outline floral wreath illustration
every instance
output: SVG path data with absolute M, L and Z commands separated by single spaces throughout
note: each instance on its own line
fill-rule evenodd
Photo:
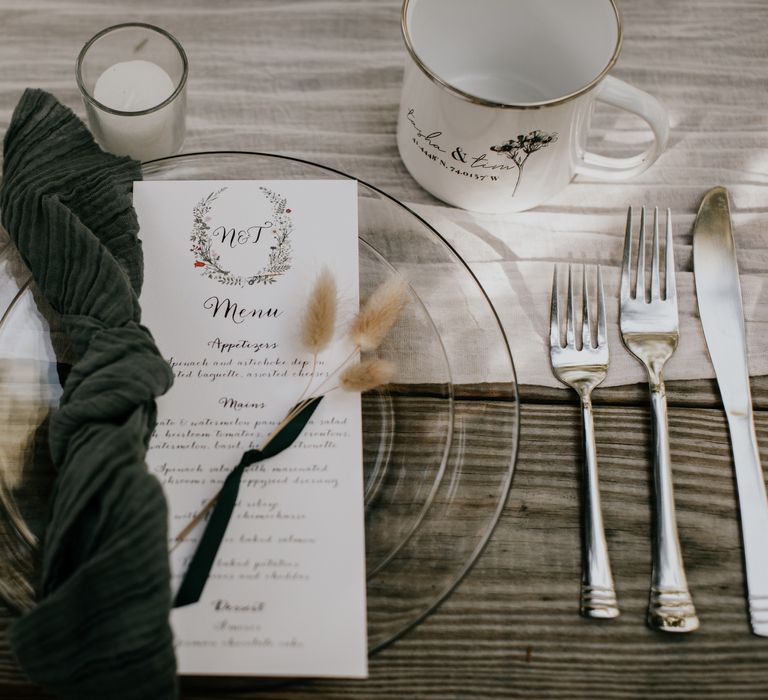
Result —
M 519 134 L 516 139 L 512 139 L 500 145 L 491 146 L 490 150 L 504 155 L 508 158 L 512 160 L 517 168 L 517 178 L 512 196 L 516 194 L 522 175 L 524 166 L 531 154 L 546 147 L 558 139 L 557 132 L 549 134 L 540 130 L 535 130 L 525 135 Z
M 287 199 L 263 186 L 259 188 L 265 195 L 273 210 L 274 225 L 272 230 L 274 241 L 270 248 L 268 261 L 266 266 L 252 275 L 239 275 L 225 269 L 221 266 L 219 254 L 212 247 L 209 224 L 213 203 L 227 188 L 222 188 L 209 194 L 198 202 L 193 209 L 193 225 L 190 238 L 192 242 L 190 250 L 195 256 L 195 267 L 201 268 L 201 272 L 204 276 L 223 284 L 241 286 L 259 284 L 274 284 L 278 277 L 290 269 L 292 249 L 289 237 L 294 228 L 290 217 L 291 209 L 287 208 Z

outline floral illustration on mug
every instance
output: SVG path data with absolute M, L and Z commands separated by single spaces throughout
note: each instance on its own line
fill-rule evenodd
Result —
M 522 175 L 523 169 L 530 155 L 546 147 L 557 140 L 558 136 L 556 132 L 549 134 L 539 130 L 534 130 L 525 135 L 519 134 L 516 139 L 512 139 L 500 145 L 491 146 L 490 150 L 498 153 L 502 153 L 508 158 L 512 160 L 517 168 L 518 172 L 516 181 L 512 196 L 516 194 Z

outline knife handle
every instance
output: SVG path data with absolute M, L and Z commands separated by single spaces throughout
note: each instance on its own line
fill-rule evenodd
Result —
M 652 628 L 667 632 L 684 633 L 698 629 L 699 621 L 688 587 L 677 530 L 676 522 L 668 428 L 667 402 L 663 381 L 651 386 L 651 398 L 655 454 L 654 473 L 654 487 L 656 519 L 653 540 L 653 564 L 652 581 L 648 611 L 648 625 Z
M 768 504 L 763 473 L 760 462 L 752 413 L 751 409 L 744 413 L 728 413 L 728 420 L 733 452 L 739 502 L 750 618 L 753 633 L 760 636 L 768 636 Z

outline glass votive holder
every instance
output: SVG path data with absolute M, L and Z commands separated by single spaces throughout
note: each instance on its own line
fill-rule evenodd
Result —
M 165 30 L 146 23 L 125 23 L 103 29 L 84 45 L 77 59 L 76 79 L 83 98 L 91 131 L 103 149 L 117 155 L 128 155 L 138 160 L 145 161 L 172 155 L 180 151 L 185 135 L 186 109 L 186 86 L 188 74 L 188 61 L 181 44 Z

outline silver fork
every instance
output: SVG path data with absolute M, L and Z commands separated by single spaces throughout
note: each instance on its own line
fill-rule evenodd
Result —
M 630 206 L 627 219 L 620 292 L 620 331 L 625 346 L 647 369 L 652 409 L 655 454 L 654 477 L 656 516 L 653 539 L 653 569 L 647 620 L 650 627 L 669 632 L 689 632 L 698 628 L 699 622 L 688 587 L 677 531 L 672 480 L 665 387 L 662 376 L 664 365 L 674 352 L 679 340 L 677 299 L 674 265 L 671 214 L 667 209 L 665 257 L 665 296 L 661 296 L 660 282 L 659 231 L 658 207 L 654 210 L 650 302 L 646 293 L 645 242 L 645 206 L 641 212 L 635 290 L 631 295 L 632 211 Z
M 583 616 L 593 618 L 616 618 L 619 612 L 604 531 L 599 489 L 591 393 L 604 379 L 607 373 L 609 358 L 607 339 L 604 295 L 600 268 L 597 269 L 597 342 L 593 344 L 592 323 L 585 265 L 582 270 L 583 288 L 581 347 L 577 347 L 572 272 L 569 265 L 567 300 L 566 345 L 562 345 L 558 285 L 558 268 L 554 273 L 551 306 L 550 335 L 550 357 L 554 374 L 562 382 L 577 392 L 581 401 L 584 449 L 584 472 L 582 486 L 584 502 L 583 513 L 582 570 L 580 612 Z

